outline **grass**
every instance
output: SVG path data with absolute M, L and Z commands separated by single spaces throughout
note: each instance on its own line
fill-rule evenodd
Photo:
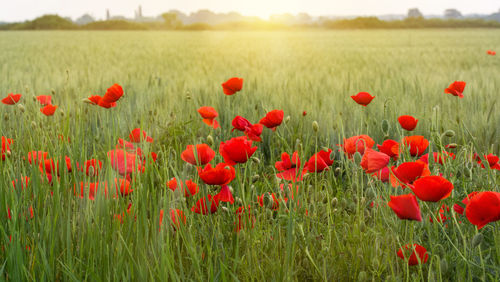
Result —
M 309 176 L 300 184 L 299 205 L 282 203 L 276 212 L 256 205 L 257 195 L 267 192 L 280 193 L 273 166 L 281 154 L 299 149 L 303 161 L 323 147 L 337 149 L 343 138 L 367 133 L 380 145 L 385 138 L 400 140 L 405 134 L 397 123 L 397 116 L 409 114 L 419 118 L 418 128 L 411 134 L 426 136 L 435 152 L 444 144 L 457 143 L 456 160 L 445 166 L 431 165 L 432 174 L 443 173 L 455 186 L 452 196 L 443 202 L 451 207 L 473 190 L 499 191 L 499 173 L 474 166 L 468 156 L 473 152 L 499 154 L 500 112 L 496 110 L 500 80 L 500 58 L 485 55 L 486 50 L 500 47 L 500 30 L 479 30 L 283 32 L 0 32 L 0 93 L 23 93 L 24 113 L 16 106 L 0 106 L 0 135 L 15 139 L 11 157 L 0 163 L 0 272 L 5 280 L 300 280 L 344 281 L 349 280 L 498 280 L 500 276 L 500 231 L 496 222 L 479 231 L 462 216 L 445 225 L 427 220 L 439 210 L 439 204 L 421 202 L 423 222 L 400 221 L 386 204 L 390 195 L 406 193 L 367 177 L 358 165 L 336 151 L 334 167 L 328 172 Z M 210 216 L 202 216 L 189 211 L 195 202 L 169 190 L 165 184 L 172 177 L 200 182 L 195 170 L 179 158 L 187 144 L 207 143 L 210 135 L 214 140 L 213 149 L 217 151 L 219 142 L 238 135 L 230 132 L 233 117 L 240 114 L 255 123 L 271 109 L 284 109 L 285 121 L 274 133 L 265 129 L 254 160 L 238 166 L 236 179 L 231 183 L 239 203 L 254 206 L 255 226 L 236 233 L 234 229 L 236 203 Z M 108 199 L 99 193 L 95 201 L 73 196 L 74 183 L 92 180 L 77 171 L 65 174 L 52 186 L 40 182 L 39 173 L 22 158 L 31 150 L 46 150 L 51 157 L 70 156 L 74 162 L 97 157 L 104 162 L 105 173 L 100 178 L 112 183 L 114 175 L 105 153 L 114 148 L 117 138 L 125 138 L 136 126 L 146 130 L 156 141 L 143 149 L 159 153 L 157 164 L 149 166 L 133 183 L 134 192 L 128 198 Z M 114 83 L 120 83 L 126 92 L 116 108 L 108 110 L 83 103 L 82 99 L 95 94 L 101 95 Z M 399 247 L 408 243 L 417 243 L 426 247 L 431 256 L 426 264 L 409 267 L 395 255 Z M 188 223 L 175 232 L 169 225 L 167 215 L 159 233 L 159 213 L 162 208 L 168 216 L 170 208 L 184 209 Z M 196 110 L 205 104 L 218 110 L 222 130 L 213 130 L 203 124 Z M 53 117 L 43 117 L 31 95 L 51 94 L 59 108 Z M 232 76 L 245 78 L 243 91 L 229 97 L 222 94 L 220 84 Z M 443 90 L 454 80 L 467 81 L 464 100 L 443 94 Z M 365 90 L 376 97 L 367 108 L 356 105 L 349 96 Z M 31 176 L 32 182 L 27 190 L 12 189 L 11 181 L 21 175 Z M 133 210 L 120 224 L 113 214 L 123 214 L 130 202 Z M 214 189 L 200 183 L 201 196 Z M 479 232 L 484 238 L 478 245 L 471 242 Z M 33 219 L 25 220 L 30 205 L 35 213 Z M 384 119 L 391 125 L 387 133 L 381 128 Z M 452 138 L 441 135 L 451 129 L 456 133 Z M 320 125 L 318 133 L 311 128 L 314 120 Z M 7 219 L 6 205 L 12 210 L 12 220 Z M 60 141 L 60 134 L 70 138 L 70 143 Z

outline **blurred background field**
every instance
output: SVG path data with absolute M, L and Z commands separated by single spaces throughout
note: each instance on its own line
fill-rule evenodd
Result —
M 486 49 L 500 49 L 500 31 L 487 29 L 447 30 L 427 30 L 226 32 L 222 31 L 114 31 L 110 32 L 64 31 L 12 31 L 0 33 L 0 94 L 21 93 L 24 113 L 17 107 L 0 106 L 0 135 L 15 139 L 12 157 L 0 163 L 2 177 L 0 181 L 1 229 L 0 273 L 8 280 L 215 280 L 395 280 L 494 280 L 499 278 L 500 234 L 494 225 L 484 229 L 484 240 L 479 248 L 471 243 L 477 232 L 471 224 L 464 227 L 455 221 L 446 229 L 427 220 L 437 206 L 423 204 L 423 223 L 401 222 L 385 204 L 394 189 L 366 178 L 360 168 L 336 152 L 335 166 L 342 168 L 340 175 L 332 171 L 309 178 L 301 186 L 301 212 L 263 210 L 258 213 L 255 228 L 234 233 L 234 208 L 206 217 L 188 211 L 193 204 L 167 189 L 164 183 L 174 176 L 182 179 L 197 178 L 196 172 L 181 161 L 179 156 L 188 144 L 206 143 L 208 134 L 216 140 L 212 148 L 217 151 L 219 142 L 238 134 L 230 132 L 233 116 L 240 115 L 255 123 L 272 109 L 284 109 L 286 122 L 274 133 L 267 130 L 256 154 L 260 162 L 243 165 L 233 185 L 236 195 L 255 207 L 257 194 L 280 191 L 274 177 L 274 163 L 282 154 L 302 147 L 304 160 L 323 147 L 337 149 L 343 138 L 367 133 L 380 145 L 385 138 L 401 139 L 404 134 L 397 123 L 398 115 L 413 115 L 420 121 L 414 135 L 424 135 L 434 145 L 447 129 L 455 130 L 456 136 L 449 141 L 463 145 L 455 163 L 433 172 L 451 176 L 455 186 L 454 197 L 447 202 L 450 206 L 468 193 L 480 189 L 498 191 L 498 176 L 487 170 L 471 169 L 473 175 L 461 173 L 469 167 L 471 151 L 499 154 L 500 114 L 498 102 L 500 82 L 500 57 L 486 55 Z M 117 138 L 125 138 L 136 126 L 143 129 L 156 140 L 147 150 L 158 152 L 158 165 L 141 175 L 130 198 L 85 200 L 73 196 L 72 186 L 87 179 L 75 172 L 64 176 L 53 186 L 37 182 L 29 189 L 35 196 L 17 190 L 11 194 L 11 181 L 21 174 L 37 179 L 37 169 L 27 165 L 23 158 L 30 150 L 44 150 L 54 157 L 67 155 L 79 162 L 93 157 L 107 161 L 106 152 L 114 148 Z M 428 264 L 411 268 L 401 262 L 394 252 L 409 241 L 424 244 L 431 254 Z M 117 108 L 107 110 L 86 104 L 81 100 L 92 95 L 102 95 L 114 82 L 122 85 L 125 93 Z M 158 231 L 159 210 L 183 209 L 188 219 L 186 226 L 176 233 L 164 222 L 162 233 Z M 222 130 L 214 131 L 203 124 L 196 110 L 202 106 L 213 106 L 218 112 Z M 32 95 L 53 95 L 53 103 L 59 106 L 54 117 L 42 116 Z M 223 95 L 221 83 L 234 76 L 244 78 L 243 90 L 232 96 Z M 455 80 L 467 81 L 463 99 L 442 93 Z M 14 216 L 9 222 L 5 215 L 6 205 L 20 215 L 32 204 L 35 216 L 31 222 Z M 377 96 L 366 109 L 349 98 L 362 90 Z M 125 211 L 129 203 L 133 203 L 134 217 L 120 224 L 112 217 Z M 112 170 L 107 164 L 103 179 L 112 180 Z M 381 125 L 386 119 L 391 127 L 386 137 Z M 380 205 L 380 209 L 367 209 L 372 200 Z M 59 141 L 60 134 L 71 139 L 70 143 Z M 319 122 L 317 135 L 310 124 Z M 210 189 L 204 184 L 201 193 Z

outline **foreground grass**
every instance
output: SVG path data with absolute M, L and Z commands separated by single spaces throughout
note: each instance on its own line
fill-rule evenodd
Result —
M 256 196 L 266 192 L 280 193 L 273 166 L 283 152 L 300 151 L 304 160 L 323 147 L 336 148 L 343 138 L 367 133 L 379 144 L 387 137 L 400 140 L 404 134 L 395 121 L 399 115 L 410 114 L 420 119 L 416 133 L 430 139 L 434 152 L 443 144 L 458 142 L 457 159 L 444 167 L 431 165 L 433 173 L 443 173 L 455 186 L 452 197 L 443 202 L 451 206 L 474 190 L 500 190 L 498 173 L 473 166 L 468 157 L 474 151 L 499 153 L 500 113 L 496 109 L 500 73 L 498 57 L 485 56 L 485 50 L 500 46 L 498 31 L 481 30 L 467 31 L 439 31 L 313 32 L 309 33 L 153 32 L 20 32 L 0 34 L 0 93 L 22 93 L 25 112 L 16 107 L 1 107 L 0 134 L 15 139 L 12 156 L 1 163 L 0 224 L 0 269 L 4 278 L 15 280 L 207 280 L 415 280 L 499 280 L 500 232 L 497 224 L 490 224 L 480 231 L 484 239 L 480 244 L 471 242 L 478 231 L 463 217 L 444 225 L 427 219 L 439 209 L 438 205 L 422 204 L 424 220 L 420 223 L 400 221 L 386 205 L 389 196 L 402 192 L 367 177 L 357 165 L 336 152 L 334 168 L 322 174 L 309 176 L 300 186 L 299 205 L 281 203 L 279 211 L 258 207 Z M 238 135 L 230 132 L 232 118 L 238 114 L 256 123 L 268 110 L 283 109 L 290 118 L 274 134 L 266 129 L 254 161 L 238 167 L 236 178 L 231 184 L 241 203 L 256 207 L 255 227 L 234 233 L 235 205 L 210 216 L 200 216 L 189 211 L 194 202 L 170 191 L 164 185 L 171 177 L 198 180 L 194 168 L 184 165 L 179 156 L 186 145 L 207 142 L 209 134 L 214 140 L 214 150 L 222 140 Z M 67 155 L 78 161 L 94 158 L 106 160 L 106 152 L 135 127 L 144 128 L 156 141 L 145 150 L 158 152 L 159 158 L 134 183 L 132 195 L 127 198 L 86 200 L 73 196 L 73 184 L 89 180 L 76 171 L 62 176 L 53 186 L 35 181 L 27 190 L 12 190 L 11 181 L 23 174 L 37 180 L 38 171 L 22 159 L 30 150 L 44 150 L 54 157 Z M 124 85 L 125 93 L 117 108 L 107 110 L 82 103 L 81 98 L 103 93 L 114 82 Z M 408 267 L 395 254 L 399 247 L 410 242 L 425 245 L 430 254 L 430 260 L 422 266 Z M 188 223 L 175 233 L 168 223 L 159 228 L 159 212 L 171 208 L 183 209 Z M 202 124 L 196 109 L 205 105 L 216 107 L 223 130 L 214 131 Z M 59 111 L 51 118 L 41 115 L 31 96 L 51 93 Z M 230 97 L 221 94 L 220 83 L 235 75 L 246 78 L 243 91 Z M 467 80 L 466 97 L 461 100 L 442 94 L 443 89 L 454 80 Z M 366 109 L 356 104 L 348 96 L 366 90 L 377 97 Z M 124 213 L 129 203 L 133 203 L 133 211 L 120 223 L 113 215 Z M 112 182 L 115 175 L 107 162 L 103 179 Z M 449 128 L 457 133 L 451 138 L 441 135 Z M 386 133 L 380 125 L 386 119 L 391 127 Z M 26 221 L 29 206 L 33 206 L 34 217 Z M 316 133 L 310 125 L 317 120 L 321 129 Z M 7 220 L 6 205 L 12 209 L 13 219 Z M 70 137 L 71 143 L 61 142 L 59 134 Z M 202 195 L 211 188 L 201 184 Z

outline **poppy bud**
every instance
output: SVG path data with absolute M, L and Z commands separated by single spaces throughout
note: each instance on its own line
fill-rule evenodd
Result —
M 51 92 L 52 95 L 55 95 L 56 93 L 54 89 L 52 89 Z
M 362 157 L 360 153 L 358 152 L 357 151 L 354 155 L 354 159 L 353 157 L 354 162 L 356 165 L 360 165 Z
M 36 127 L 36 122 L 32 121 L 31 124 L 32 128 L 35 129 Z
M 364 205 L 366 202 L 366 198 L 365 197 L 361 197 L 360 201 L 361 205 Z
M 361 271 L 358 276 L 358 281 L 366 281 L 367 279 L 367 275 L 365 271 Z
M 323 195 L 323 196 L 322 204 L 323 202 L 323 204 L 327 204 L 328 202 L 328 198 L 324 196 L 326 195 Z
M 235 204 L 240 206 L 243 205 L 242 199 L 238 197 L 233 198 L 235 199 Z
M 458 147 L 458 144 L 454 143 L 451 143 L 446 146 L 446 147 L 450 149 L 454 149 Z
M 372 260 L 372 265 L 374 269 L 378 269 L 380 265 L 379 261 L 377 257 L 374 257 Z
M 272 197 L 269 193 L 266 193 L 264 197 L 264 206 L 265 206 L 270 209 L 272 209 L 274 204 L 274 201 Z
M 382 132 L 386 135 L 388 135 L 388 132 L 390 128 L 389 122 L 385 119 L 384 119 L 381 124 L 382 130 Z
M 186 99 L 189 100 L 191 99 L 191 97 L 190 93 L 187 93 L 186 95 Z
M 88 169 L 87 175 L 89 175 L 94 176 L 95 170 L 94 171 L 94 166 L 89 166 Z
M 338 211 L 335 207 L 335 209 L 333 209 L 333 213 L 336 213 Z
M 317 121 L 313 121 L 312 126 L 313 130 L 316 132 L 320 131 L 319 130 L 319 126 Z
M 361 232 L 365 232 L 366 230 L 366 226 L 364 222 L 361 222 L 359 225 L 359 229 Z
M 253 157 L 251 158 L 254 163 L 259 164 L 260 164 L 260 159 L 256 157 Z
M 257 175 L 252 176 L 252 181 L 251 179 L 252 183 L 258 182 L 257 181 L 259 180 L 260 176 L 256 174 Z
M 21 112 L 24 112 L 25 111 L 25 107 L 21 104 L 17 104 L 17 106 Z
M 208 145 L 212 146 L 214 144 L 214 140 L 212 136 L 210 135 L 207 136 L 207 141 Z
M 336 207 L 338 202 L 338 199 L 335 197 L 334 197 L 331 202 L 332 207 Z
M 441 273 L 446 273 L 448 270 L 448 264 L 446 259 L 444 258 L 442 259 L 441 259 L 440 263 L 440 267 Z
M 480 233 L 476 234 L 473 238 L 472 243 L 473 248 L 475 248 L 481 244 L 483 240 L 484 237 L 483 237 L 482 233 Z
M 447 137 L 451 138 L 455 136 L 455 132 L 452 130 L 449 130 L 445 131 L 443 135 Z
M 59 111 L 62 117 L 63 116 L 65 115 L 65 112 L 62 110 Z
M 224 207 L 221 207 L 222 211 L 226 213 L 230 212 L 229 211 L 226 207 L 222 206 Z
M 36 96 L 32 95 L 33 102 L 34 100 L 36 103 L 37 99 Z
M 228 185 L 229 190 L 231 193 L 232 195 L 234 192 L 234 191 L 233 187 Z
M 82 99 L 81 101 L 88 104 L 92 104 L 93 105 L 94 104 L 90 99 L 86 98 Z
M 11 156 L 11 151 L 9 150 L 10 151 L 6 151 L 5 154 L 6 156 L 10 158 Z
M 7 121 L 9 120 L 9 117 L 6 113 L 4 116 L 4 120 Z
M 464 169 L 466 170 L 463 170 L 464 175 L 469 178 L 471 177 L 472 173 L 472 171 L 468 169 Z
M 335 176 L 339 176 L 341 173 L 341 169 L 342 168 L 339 167 L 335 168 L 334 173 Z
M 370 198 L 374 198 L 376 196 L 374 190 L 371 188 L 369 188 L 366 192 L 366 196 Z
M 25 86 L 26 93 L 29 93 L 30 88 L 27 86 Z

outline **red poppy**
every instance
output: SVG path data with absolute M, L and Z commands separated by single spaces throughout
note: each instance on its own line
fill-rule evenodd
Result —
M 500 170 L 500 158 L 497 156 L 491 153 L 487 155 L 485 155 L 483 156 L 486 161 L 487 161 L 487 165 L 492 169 Z M 483 164 L 483 160 L 476 154 L 475 153 L 473 158 L 477 161 L 477 163 L 481 165 L 482 168 L 485 168 L 485 165 Z
M 279 200 L 276 196 L 275 193 L 270 193 L 270 197 L 271 196 L 273 201 L 271 209 L 274 210 L 278 210 L 279 208 Z M 260 196 L 257 196 L 257 198 L 258 202 L 261 207 L 264 207 L 264 197 L 269 193 L 265 193 Z
M 407 244 L 399 249 L 397 253 L 397 256 L 406 261 L 407 260 L 410 266 L 419 264 L 419 261 L 422 265 L 423 264 L 427 262 L 429 256 L 426 249 L 424 247 L 417 244 L 413 244 L 413 247 L 411 244 Z
M 237 92 L 241 91 L 243 84 L 243 78 L 233 77 L 226 81 L 227 82 L 222 83 L 222 86 L 224 94 L 228 95 L 232 95 L 236 93 Z
M 433 153 L 433 158 L 435 163 L 440 163 L 438 164 L 443 165 L 449 157 L 450 158 L 454 160 L 456 158 L 455 154 L 449 152 L 443 151 L 442 153 L 434 152 Z M 427 164 L 429 164 L 429 155 L 428 153 L 419 158 L 419 161 L 421 161 Z
M 90 201 L 91 200 L 95 200 L 95 196 L 99 189 L 100 191 L 104 190 L 104 197 L 107 197 L 108 193 L 107 188 L 107 184 L 106 182 L 102 182 L 88 183 L 80 182 L 80 193 L 79 197 L 83 199 L 86 192 L 85 192 L 88 188 L 88 193 Z M 76 183 L 74 186 L 74 194 L 78 196 L 76 192 Z M 98 188 L 103 188 L 101 189 Z
M 332 149 L 328 149 L 327 151 L 323 150 L 313 155 L 308 161 L 305 165 L 305 169 L 309 172 L 321 172 L 329 169 L 329 166 L 333 165 L 334 160 L 331 157 L 332 153 Z
M 360 164 L 366 173 L 372 173 L 380 170 L 387 166 L 390 160 L 390 156 L 384 153 L 378 152 L 370 148 L 368 148 L 364 153 Z
M 36 98 L 41 105 L 41 106 L 45 106 L 51 104 L 52 96 L 48 95 L 39 95 L 41 96 L 37 96 Z
M 289 154 L 285 152 L 281 154 L 281 161 L 277 161 L 275 164 L 275 168 L 281 173 L 275 174 L 278 178 L 287 180 L 288 181 L 293 181 L 293 182 L 302 180 L 303 171 L 299 172 L 300 166 L 300 160 L 297 151 L 294 151 L 291 159 Z
M 200 177 L 206 184 L 211 185 L 226 185 L 230 183 L 235 177 L 235 171 L 234 167 L 225 163 L 219 163 L 213 168 L 211 164 L 207 164 L 204 168 L 198 168 L 198 172 Z
M 28 161 L 30 164 L 34 164 L 36 165 L 41 162 L 47 158 L 48 152 L 38 151 L 30 151 L 32 152 L 28 152 Z
M 20 180 L 16 179 L 12 181 L 13 189 L 16 189 L 16 185 L 19 184 L 21 186 L 21 190 L 23 190 L 28 187 L 28 186 L 30 179 L 29 177 L 25 176 L 21 176 Z
M 372 174 L 372 176 L 377 178 L 378 179 L 382 182 L 385 183 L 389 181 L 390 177 L 390 171 L 389 167 L 385 167 Z
M 458 96 L 459 98 L 463 98 L 463 92 L 466 85 L 466 82 L 460 81 L 455 81 L 447 88 L 444 91 L 444 93 L 453 95 L 454 96 Z
M 214 197 L 208 193 L 207 197 L 204 197 L 198 200 L 195 205 L 191 208 L 191 211 L 196 213 L 205 215 L 209 213 L 213 214 L 217 211 L 219 204 L 218 200 Z M 208 209 L 207 204 L 207 199 L 210 203 L 210 210 Z
M 142 169 L 140 162 L 137 159 L 136 154 L 133 154 L 120 149 L 116 149 L 108 152 L 107 154 L 109 159 L 110 159 L 112 168 L 117 171 L 120 175 L 125 176 L 133 172 L 141 171 Z
M 483 228 L 486 224 L 500 220 L 500 193 L 491 191 L 484 192 L 480 192 L 470 199 L 465 209 L 466 218 L 479 229 Z
M 232 124 L 233 127 L 232 131 L 237 130 L 241 131 L 245 131 L 246 128 L 252 126 L 252 124 L 246 119 L 240 116 L 237 116 L 233 119 Z
M 220 127 L 218 122 L 215 119 L 218 115 L 217 111 L 212 107 L 207 106 L 203 106 L 198 109 L 198 111 L 202 118 L 204 123 L 216 129 Z
M 429 169 L 427 165 L 419 160 L 415 162 L 407 162 L 400 164 L 396 169 L 394 166 L 391 168 L 393 175 L 391 173 L 391 184 L 395 187 L 402 184 L 404 189 L 405 185 L 412 184 L 417 178 L 427 176 L 431 174 Z
M 303 111 L 302 116 L 306 116 L 307 114 L 307 112 L 305 111 Z
M 354 136 L 343 140 L 344 143 L 340 145 L 349 158 L 352 158 L 355 153 L 358 152 L 363 155 L 366 148 L 372 148 L 375 144 L 374 140 L 372 138 L 367 135 L 357 135 L 359 136 Z
M 193 165 L 204 165 L 210 162 L 215 156 L 215 152 L 206 144 L 197 144 L 196 147 L 196 158 L 195 155 L 195 146 L 193 145 L 187 145 L 186 149 L 181 153 L 181 159 Z
M 399 117 L 398 116 L 398 121 L 403 129 L 404 129 L 408 131 L 412 131 L 416 128 L 418 121 L 418 119 L 416 119 L 412 116 L 408 115 L 404 115 Z
M 239 137 L 236 137 L 226 141 L 220 143 L 219 152 L 223 156 L 224 160 L 227 164 L 234 165 L 238 163 L 245 163 L 254 153 L 257 149 L 257 147 L 252 147 L 252 141 L 243 136 Z
M 250 140 L 258 142 L 262 141 L 261 137 L 260 136 L 262 133 L 263 129 L 263 125 L 261 124 L 255 124 L 251 126 L 246 128 L 244 132 L 244 133 Z
M 116 107 L 117 103 L 115 102 L 107 102 L 103 101 L 101 96 L 97 95 L 93 95 L 93 96 L 88 97 L 86 101 L 87 102 L 93 105 L 99 105 L 100 107 L 107 108 L 111 108 Z
M 145 141 L 149 143 L 153 143 L 153 138 L 152 138 L 149 136 L 147 136 L 147 133 L 139 128 L 134 128 L 129 135 L 129 138 L 130 142 L 136 143 L 140 143 L 141 141 Z
M 19 101 L 22 96 L 21 94 L 17 94 L 9 93 L 8 96 L 2 99 L 1 102 L 6 105 L 14 105 L 19 102 Z
M 357 103 L 365 107 L 376 97 L 371 95 L 367 92 L 360 92 L 354 96 L 351 96 L 352 99 Z
M 123 95 L 124 93 L 123 89 L 120 85 L 116 84 L 115 84 L 108 88 L 105 94 L 99 101 L 99 105 L 104 107 L 118 101 Z
M 132 193 L 133 191 L 131 188 L 131 184 L 129 180 L 125 179 L 119 179 L 115 178 L 115 181 L 116 195 L 126 196 Z
M 447 217 L 445 213 L 449 213 L 450 211 L 450 207 L 444 204 L 440 207 L 440 208 L 438 212 L 437 218 L 437 222 L 442 223 L 451 218 L 449 217 Z M 429 219 L 432 224 L 434 221 L 431 215 L 429 218 Z
M 229 185 L 222 185 L 221 188 L 220 192 L 216 195 L 213 197 L 219 202 L 228 202 L 232 204 L 234 203 L 234 199 L 232 194 L 228 186 Z
M 405 194 L 407 195 L 394 196 L 390 196 L 390 200 L 388 203 L 389 207 L 393 210 L 400 219 L 404 220 L 404 219 L 420 221 L 422 220 L 420 209 L 416 197 L 412 194 Z
M 13 140 L 12 139 L 1 136 L 1 150 L 0 155 L 1 153 L 1 159 L 4 161 L 6 157 L 6 156 L 10 156 L 11 150 L 10 151 L 10 146 L 13 142 Z
M 90 177 L 98 177 L 100 172 L 102 168 L 102 163 L 100 160 L 94 159 L 90 159 L 92 160 L 86 160 L 83 165 L 84 166 L 80 166 L 77 162 L 77 169 L 82 172 L 85 171 L 86 175 Z
M 40 109 L 40 110 L 44 115 L 48 116 L 52 116 L 55 112 L 58 107 L 59 106 L 55 106 L 50 104 L 48 105 L 47 105 Z
M 121 138 L 118 139 L 118 145 L 117 143 L 116 149 L 122 149 L 126 150 L 130 152 L 135 152 L 136 150 L 134 144 Z
M 496 52 L 491 50 L 487 50 L 487 54 L 490 55 L 494 56 L 495 54 L 496 56 Z
M 194 195 L 198 193 L 199 189 L 198 185 L 194 182 L 190 180 L 186 180 L 184 185 L 181 180 L 180 188 L 186 198 Z M 175 191 L 179 186 L 176 178 L 173 178 L 167 182 L 167 186 L 173 191 Z
M 268 112 L 265 117 L 264 117 L 258 122 L 261 124 L 274 131 L 275 131 L 277 126 L 278 126 L 282 123 L 284 115 L 284 111 L 282 110 L 273 110 L 269 112 Z
M 397 160 L 399 157 L 399 144 L 397 141 L 390 139 L 383 141 L 382 145 L 377 145 L 379 151 L 386 154 L 394 160 Z
M 414 135 L 416 136 L 410 136 L 404 137 L 403 142 L 402 142 L 405 146 L 409 148 L 410 154 L 412 156 L 419 156 L 423 155 L 429 144 L 428 140 L 423 137 L 425 136 Z
M 471 199 L 480 192 L 474 191 L 476 192 L 472 192 L 465 197 L 461 202 L 463 205 L 463 206 L 459 204 L 455 204 L 453 207 L 453 208 L 458 214 L 463 215 L 465 208 Z
M 413 185 L 410 185 L 410 187 L 415 194 L 420 200 L 424 201 L 433 202 L 437 202 L 446 198 L 449 197 L 453 189 L 453 184 L 446 179 L 440 176 L 426 176 L 416 180 Z
M 182 210 L 176 209 L 171 209 L 170 213 L 171 225 L 174 230 L 176 230 L 180 228 L 181 221 L 184 226 L 186 223 L 186 217 L 183 212 Z M 164 210 L 161 210 L 161 216 L 163 211 Z M 161 225 L 161 218 L 160 220 L 160 227 Z M 163 216 L 159 217 L 162 218 L 162 217 Z
M 256 220 L 255 216 L 252 215 L 251 210 L 251 206 L 249 205 L 246 209 L 243 206 L 238 208 L 235 213 L 237 215 L 237 219 L 235 223 L 235 231 L 238 232 L 245 228 L 249 225 L 251 229 L 252 227 L 253 229 Z M 242 218 L 245 213 L 249 214 L 248 215 L 248 222 L 246 218 Z

